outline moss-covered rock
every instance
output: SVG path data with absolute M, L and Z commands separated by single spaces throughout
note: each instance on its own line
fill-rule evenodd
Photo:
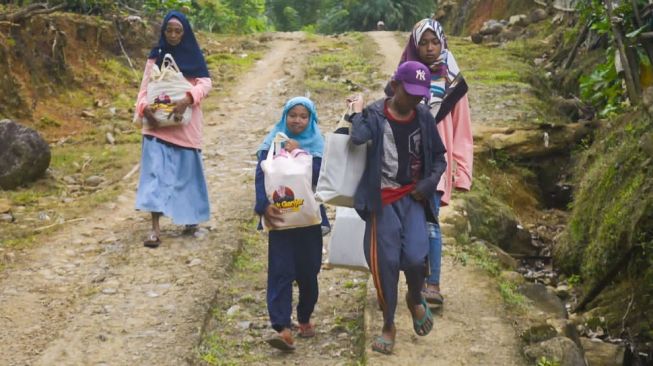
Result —
M 653 307 L 653 150 L 653 122 L 649 116 L 643 113 L 632 113 L 612 122 L 612 128 L 605 128 L 597 138 L 595 144 L 578 156 L 577 172 L 582 172 L 577 177 L 577 191 L 568 227 L 554 251 L 555 261 L 564 272 L 580 274 L 587 290 L 609 284 L 598 301 L 605 306 L 609 326 L 620 327 L 621 320 L 628 309 L 626 323 L 631 319 L 644 319 L 644 311 Z M 640 328 L 637 333 L 643 336 L 647 330 L 633 323 L 634 328 Z

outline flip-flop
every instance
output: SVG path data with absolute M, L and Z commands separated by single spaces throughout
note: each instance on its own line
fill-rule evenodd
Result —
M 421 291 L 422 295 L 428 304 L 441 305 L 444 303 L 444 299 L 440 291 L 436 290 L 432 288 L 426 287 Z
M 425 336 L 429 334 L 433 327 L 434 323 L 432 314 L 428 305 L 422 296 L 421 303 L 425 310 L 425 316 L 421 319 L 416 319 L 414 313 L 414 306 L 413 306 L 408 293 L 406 295 L 406 302 L 412 317 L 413 323 L 413 327 L 416 334 L 420 336 Z
M 195 224 L 190 224 L 188 225 L 184 225 L 184 229 L 182 230 L 182 234 L 185 235 L 194 235 L 197 230 L 199 229 L 199 225 Z
M 278 349 L 285 352 L 291 352 L 295 350 L 295 345 L 291 343 L 283 337 L 278 333 L 275 333 L 275 334 L 271 336 L 265 340 L 268 344 L 274 348 Z
M 156 248 L 161 244 L 161 240 L 160 239 L 156 234 L 152 233 L 150 233 L 147 238 L 143 241 L 145 247 L 152 248 Z
M 393 340 L 388 340 L 381 336 L 376 336 L 371 346 L 371 347 L 373 351 L 388 355 L 392 354 L 395 343 L 395 341 Z

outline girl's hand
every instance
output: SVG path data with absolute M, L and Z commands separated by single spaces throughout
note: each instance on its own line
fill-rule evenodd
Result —
M 299 142 L 293 139 L 289 139 L 289 140 L 285 142 L 285 146 L 284 147 L 286 151 L 291 152 L 295 149 L 299 148 L 300 147 Z
M 263 216 L 264 222 L 265 220 L 265 225 L 271 228 L 275 228 L 284 221 L 282 215 L 281 210 L 272 204 L 270 204 L 267 208 Z
M 358 95 L 351 96 L 346 99 L 346 100 L 348 104 L 351 108 L 354 114 L 355 113 L 360 113 L 363 111 L 364 105 L 364 99 L 362 95 L 363 94 L 356 94 Z
M 146 106 L 143 111 L 143 117 L 145 117 L 147 121 L 148 128 L 153 129 L 154 129 L 158 128 L 159 124 L 155 117 L 154 118 L 154 113 L 150 108 L 149 106 Z
M 189 106 L 192 105 L 192 100 L 187 94 L 186 97 L 176 102 L 173 111 L 168 115 L 168 119 L 169 118 L 174 115 L 174 120 L 177 122 L 181 122 L 184 113 Z

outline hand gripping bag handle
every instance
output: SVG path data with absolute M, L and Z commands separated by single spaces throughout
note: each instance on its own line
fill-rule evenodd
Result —
M 289 140 L 288 136 L 285 133 L 281 132 L 277 132 L 267 153 L 266 160 L 270 160 L 274 157 L 274 152 L 280 150 L 281 148 L 280 143 L 284 142 Z
M 341 128 L 351 128 L 351 122 L 347 121 L 346 118 L 347 114 L 352 114 L 349 112 L 353 112 L 353 103 L 349 103 L 347 108 L 342 117 L 336 126 L 336 130 L 340 129 Z

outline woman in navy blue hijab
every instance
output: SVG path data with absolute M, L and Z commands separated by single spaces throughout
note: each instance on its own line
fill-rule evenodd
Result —
M 186 78 L 210 77 L 205 59 L 194 35 L 189 22 L 183 13 L 176 11 L 170 11 L 165 17 L 162 24 L 158 45 L 152 49 L 148 58 L 152 58 L 156 59 L 156 63 L 160 68 L 164 55 L 167 53 L 171 54 L 179 67 L 180 70 Z M 179 27 L 181 25 L 181 34 L 178 33 Z
M 188 21 L 182 13 L 173 10 L 164 17 L 158 45 L 151 50 L 146 65 L 136 105 L 136 118 L 148 120 L 142 129 L 143 138 L 140 179 L 136 200 L 136 210 L 150 212 L 152 217 L 152 228 L 144 242 L 145 246 L 154 248 L 161 244 L 159 219 L 162 215 L 170 217 L 175 224 L 184 225 L 184 233 L 194 234 L 201 222 L 207 221 L 210 217 L 210 208 L 201 152 L 202 144 L 203 115 L 200 105 L 212 86 L 206 62 Z M 181 99 L 168 101 L 175 106 L 172 113 L 179 119 L 189 107 L 192 111 L 189 123 L 163 127 L 159 126 L 153 114 L 158 106 L 148 101 L 148 85 L 155 64 L 160 68 L 165 54 L 171 54 L 181 72 L 192 86 Z

